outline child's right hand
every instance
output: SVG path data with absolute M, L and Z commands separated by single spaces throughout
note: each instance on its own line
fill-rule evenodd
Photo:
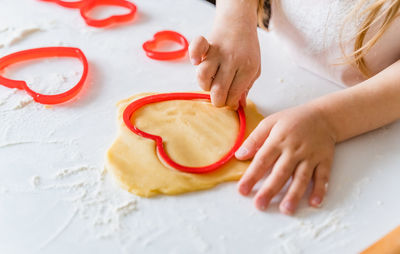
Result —
M 206 91 L 210 91 L 211 97 L 211 101 L 215 106 L 219 107 L 227 105 L 235 109 L 239 106 L 239 102 L 244 107 L 248 91 L 260 74 L 260 51 L 256 26 L 249 25 L 247 22 L 240 22 L 236 20 L 236 22 L 217 22 L 208 40 L 201 36 L 192 41 L 189 48 L 189 53 L 191 61 L 194 65 L 198 65 L 197 76 L 198 81 L 201 88 Z

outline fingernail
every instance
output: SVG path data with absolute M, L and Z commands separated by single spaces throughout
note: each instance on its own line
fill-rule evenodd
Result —
M 238 148 L 240 149 L 236 151 L 235 156 L 238 157 L 242 157 L 247 155 L 248 153 L 248 149 L 244 147 L 240 147 L 242 148 Z
M 192 58 L 190 59 L 192 64 L 195 65 L 199 64 L 200 63 L 200 59 L 198 58 Z
M 311 201 L 313 205 L 318 206 L 322 205 L 321 204 L 321 200 L 322 201 L 320 197 L 316 196 L 317 197 L 313 197 Z
M 246 184 L 240 184 L 239 182 L 239 190 L 242 195 L 247 195 L 249 192 L 249 186 Z
M 288 201 L 286 201 L 285 203 L 284 201 L 283 207 L 284 207 L 286 211 L 291 212 L 295 211 L 294 210 L 294 204 L 292 202 Z
M 259 200 L 257 203 L 257 208 L 260 210 L 266 210 L 267 208 L 267 203 L 265 199 L 261 199 L 263 200 Z

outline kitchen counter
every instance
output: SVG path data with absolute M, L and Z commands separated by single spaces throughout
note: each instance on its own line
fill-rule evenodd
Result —
M 64 9 L 54 4 L 32 0 L 1 0 L 0 21 L 0 56 L 23 49 L 45 46 L 72 46 L 81 48 L 89 60 L 90 70 L 86 87 L 76 100 L 65 104 L 48 107 L 33 102 L 22 92 L 0 86 L 0 253 L 169 253 L 354 253 L 363 249 L 400 223 L 399 181 L 400 177 L 400 124 L 396 123 L 343 143 L 337 146 L 328 193 L 322 209 L 309 208 L 304 198 L 296 215 L 291 217 L 279 214 L 277 198 L 266 212 L 259 212 L 253 207 L 251 199 L 238 195 L 235 183 L 227 183 L 210 190 L 175 196 L 161 196 L 149 199 L 137 197 L 120 189 L 104 168 L 104 155 L 116 135 L 116 102 L 139 92 L 198 91 L 194 69 L 187 58 L 171 62 L 154 61 L 146 57 L 140 46 L 156 32 L 165 29 L 179 31 L 190 40 L 209 31 L 216 10 L 210 3 L 197 0 L 135 0 L 139 10 L 135 20 L 127 24 L 105 29 L 87 27 L 76 10 Z M 262 74 L 255 84 L 249 96 L 265 115 L 303 103 L 341 88 L 296 66 L 273 35 L 259 30 L 262 54 Z M 77 61 L 52 59 L 8 70 L 11 76 L 23 77 L 30 81 L 30 85 L 48 92 L 60 91 L 68 88 L 79 75 L 81 67 Z

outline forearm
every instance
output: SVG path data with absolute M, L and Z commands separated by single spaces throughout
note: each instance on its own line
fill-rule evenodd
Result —
M 356 86 L 325 96 L 313 101 L 310 103 L 320 110 L 331 127 L 337 142 L 340 142 L 350 138 L 383 126 L 399 119 L 400 119 L 400 60 L 378 74 Z
M 257 16 L 258 0 L 216 0 L 216 16 L 215 23 L 230 26 L 244 25 L 247 29 L 256 30 L 257 26 Z

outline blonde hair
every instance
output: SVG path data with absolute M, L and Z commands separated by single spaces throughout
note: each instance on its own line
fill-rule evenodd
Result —
M 400 5 L 400 0 L 377 0 L 370 4 L 369 5 L 370 0 L 359 0 L 359 1 L 355 8 L 351 12 L 343 25 L 342 32 L 346 23 L 352 18 L 363 19 L 356 35 L 354 36 L 355 40 L 353 51 L 351 54 L 344 54 L 344 47 L 341 45 L 346 65 L 347 64 L 354 64 L 361 73 L 367 77 L 371 76 L 370 71 L 365 61 L 365 57 L 369 51 L 377 42 L 389 28 L 393 22 L 398 16 Z M 259 26 L 265 29 L 269 29 L 265 24 L 265 20 L 270 18 L 270 12 L 267 16 L 264 8 L 265 0 L 259 0 L 258 15 Z M 371 27 L 378 22 L 381 22 L 377 30 L 367 42 L 366 40 L 366 36 Z

